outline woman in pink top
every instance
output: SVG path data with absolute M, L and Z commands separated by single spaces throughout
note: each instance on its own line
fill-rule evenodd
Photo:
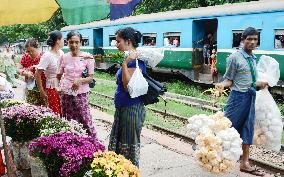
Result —
M 74 32 L 69 32 L 67 35 L 67 39 L 70 51 L 61 57 L 58 68 L 57 74 L 57 78 L 59 83 L 59 87 L 57 87 L 58 92 L 60 92 L 61 96 L 61 104 L 62 116 L 66 118 L 67 120 L 74 119 L 83 124 L 83 127 L 87 129 L 88 134 L 92 136 L 96 136 L 96 132 L 92 122 L 92 119 L 89 108 L 88 92 L 90 91 L 89 84 L 92 81 L 94 72 L 94 60 L 92 55 L 88 53 L 80 51 L 80 46 L 82 39 L 81 34 Z M 82 77 L 82 73 L 87 67 L 89 76 L 85 78 Z
M 62 48 L 64 44 L 64 40 L 60 31 L 54 31 L 49 34 L 49 39 L 48 37 L 47 43 L 51 48 L 50 50 L 44 53 L 38 65 L 37 64 L 36 77 L 37 84 L 39 88 L 41 98 L 43 99 L 47 99 L 49 107 L 53 110 L 54 113 L 62 115 L 61 114 L 60 99 L 58 94 L 55 88 L 55 83 L 57 71 L 57 65 L 60 57 L 64 54 L 62 50 L 60 49 Z M 46 90 L 42 85 L 42 81 L 40 75 L 44 72 L 46 79 Z

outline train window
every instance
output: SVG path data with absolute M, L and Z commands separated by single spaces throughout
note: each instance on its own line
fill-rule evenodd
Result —
M 109 46 L 115 47 L 116 45 L 116 39 L 115 35 L 110 35 L 109 38 Z
M 180 39 L 181 33 L 179 32 L 166 32 L 168 33 L 164 33 L 164 38 L 163 36 L 164 42 L 164 46 L 172 46 L 179 47 L 180 45 Z
M 82 40 L 82 46 L 89 46 L 89 38 L 87 37 L 83 37 Z
M 275 49 L 283 49 L 284 47 L 284 29 L 277 29 L 279 30 L 275 30 L 274 46 Z
M 64 38 L 64 46 L 67 46 L 68 44 L 67 40 L 68 39 Z
M 143 41 L 142 45 L 145 46 L 156 46 L 156 42 L 157 34 L 155 33 L 144 33 L 143 36 Z
M 241 48 L 242 46 L 241 42 L 241 38 L 243 30 L 233 30 L 233 35 L 232 48 Z M 258 36 L 258 42 L 257 47 L 259 47 L 260 43 L 260 30 L 257 31 L 259 31 Z

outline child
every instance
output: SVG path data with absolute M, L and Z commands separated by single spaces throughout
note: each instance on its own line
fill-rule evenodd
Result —
M 217 56 L 216 51 L 216 49 L 213 49 L 212 52 L 211 57 L 212 61 L 211 68 L 211 73 L 213 82 L 213 84 L 215 80 L 214 79 L 215 77 L 217 82 L 218 80 L 218 74 L 216 66 L 217 61 L 216 56 Z

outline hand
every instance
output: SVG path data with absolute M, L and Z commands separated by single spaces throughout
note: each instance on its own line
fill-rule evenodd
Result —
M 221 95 L 222 91 L 223 92 L 225 87 L 224 87 L 223 83 L 217 83 L 215 86 L 215 87 Z
M 44 90 L 40 90 L 40 97 L 43 99 L 47 99 L 47 95 L 45 91 Z
M 129 55 L 124 62 L 127 64 L 131 61 L 135 59 L 137 59 L 138 55 L 136 51 L 129 51 Z
M 256 83 L 256 87 L 260 88 L 258 89 L 263 89 L 267 87 L 268 87 L 268 82 L 258 81 Z
M 59 95 L 63 94 L 63 92 L 61 88 L 59 87 L 55 87 L 56 90 Z
M 76 80 L 75 80 L 71 88 L 72 91 L 77 91 L 79 88 L 81 81 L 80 83 L 80 79 Z
M 34 74 L 32 72 L 28 71 L 26 71 L 25 75 L 30 79 L 34 79 Z

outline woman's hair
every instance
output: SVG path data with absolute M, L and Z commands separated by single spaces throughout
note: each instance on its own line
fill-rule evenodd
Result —
M 35 38 L 31 38 L 27 40 L 25 44 L 25 48 L 29 47 L 38 48 L 39 48 L 39 44 L 38 40 L 34 39 Z
M 130 27 L 126 27 L 126 28 L 119 29 L 115 34 L 119 37 L 126 41 L 131 41 L 133 45 L 133 47 L 137 48 L 138 47 L 140 42 L 141 42 L 142 34 L 138 31 Z
M 49 33 L 49 36 L 47 40 L 47 45 L 52 46 L 50 47 L 54 47 L 57 41 L 57 40 L 61 40 L 62 38 L 62 34 L 61 32 L 56 30 L 57 31 L 53 31 Z
M 74 36 L 78 36 L 80 40 L 81 43 L 82 39 L 82 35 L 78 32 L 76 32 L 72 31 L 68 33 L 67 36 L 67 42 L 69 40 Z

